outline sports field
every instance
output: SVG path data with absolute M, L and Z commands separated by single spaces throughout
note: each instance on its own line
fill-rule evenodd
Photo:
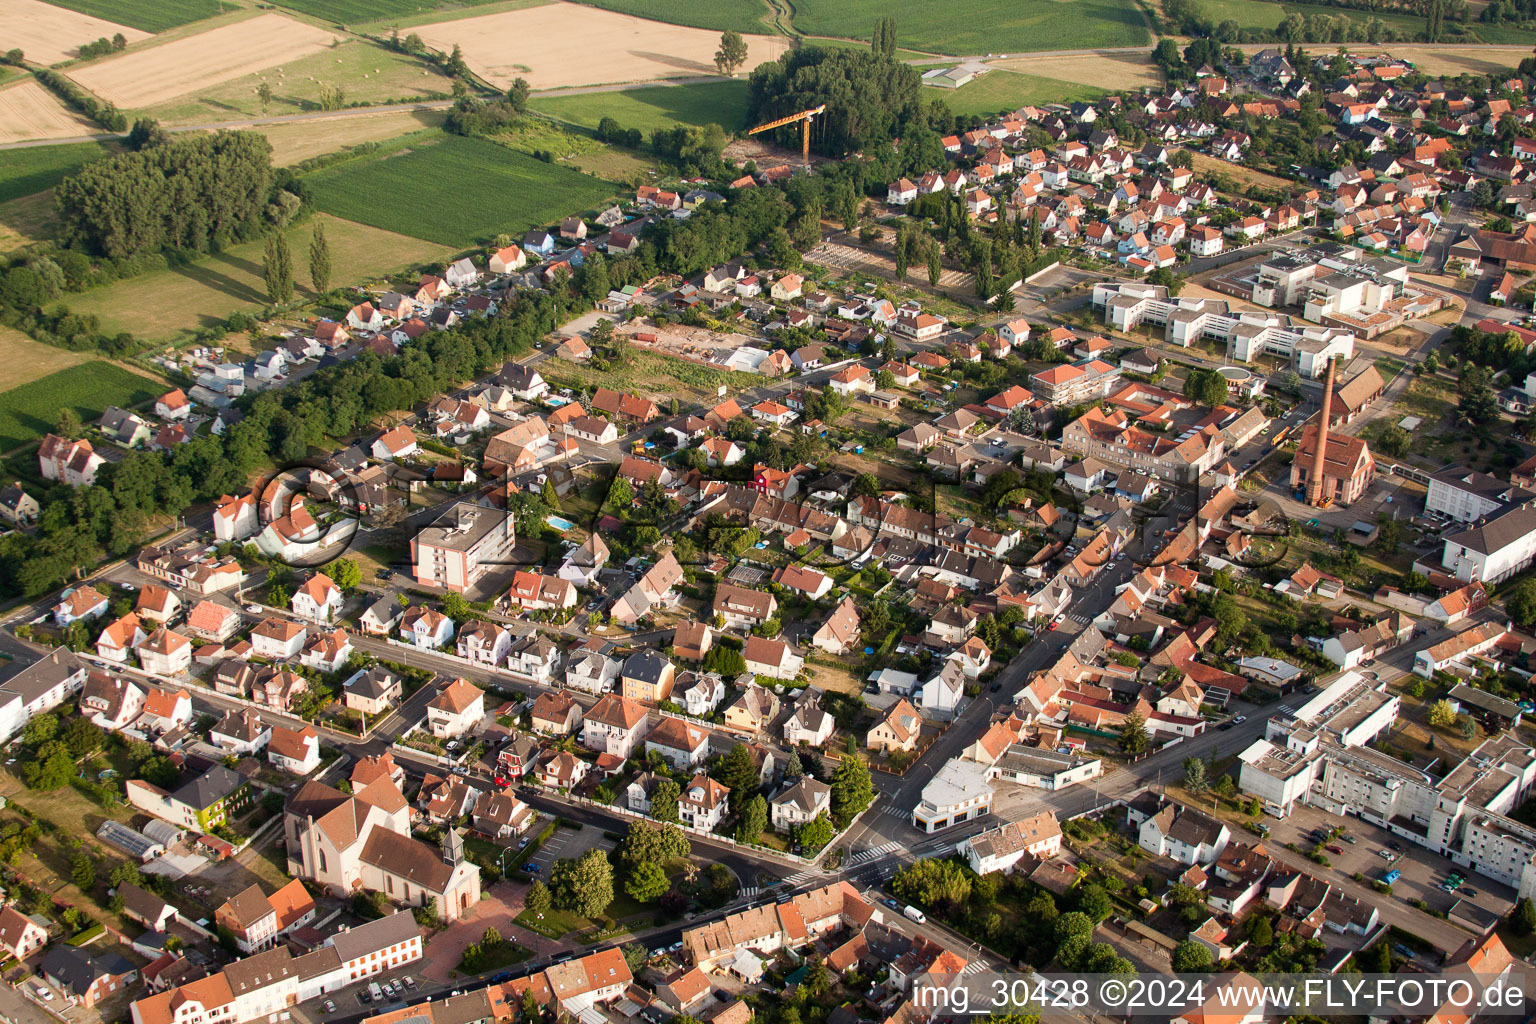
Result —
M 887 0 L 795 0 L 794 27 L 805 34 L 869 39 L 878 17 L 895 17 L 898 44 L 927 52 L 970 56 L 993 53 L 1137 46 L 1150 45 L 1152 37 L 1138 8 L 1128 0 L 1014 0 L 1002 5 L 990 0 L 914 0 L 894 6 Z
M 1042 78 L 1115 90 L 1149 87 L 1161 89 L 1163 76 L 1146 52 L 1121 52 L 1109 54 L 1061 56 L 1055 55 L 1023 56 L 988 62 L 992 66 Z
M 597 7 L 633 16 L 716 31 L 735 30 L 744 33 L 759 33 L 770 31 L 764 19 L 769 18 L 772 12 L 765 0 L 717 0 L 713 2 L 700 2 L 696 0 L 578 0 Z
M 687 85 L 643 87 L 614 92 L 533 98 L 529 103 L 533 109 L 564 120 L 594 128 L 603 117 L 613 117 L 623 128 L 637 128 L 647 132 L 656 127 L 669 127 L 678 123 L 691 125 L 718 124 L 730 131 L 745 127 L 747 103 L 747 82 L 741 79 Z
M 220 0 L 48 0 L 54 5 L 152 33 L 156 33 L 222 13 L 226 5 Z
M 256 117 L 286 115 L 321 109 L 319 99 L 322 84 L 340 85 L 345 91 L 345 102 L 377 104 L 421 97 L 432 99 L 451 97 L 451 79 L 423 60 L 365 41 L 351 40 L 272 67 L 252 71 L 238 78 L 204 88 L 143 111 L 166 124 L 206 123 L 244 116 Z M 263 82 L 271 89 L 271 99 L 264 114 L 258 91 Z
M 994 70 L 958 89 L 926 87 L 923 96 L 944 101 L 951 111 L 957 114 L 986 117 L 1001 112 L 1011 112 L 1023 106 L 1097 99 L 1105 94 L 1105 89 L 1033 75 L 1003 70 Z
M 87 89 L 127 110 L 141 109 L 248 76 L 255 72 L 284 66 L 332 45 L 334 33 L 283 15 L 266 13 L 160 44 L 142 48 L 70 69 L 69 76 Z
M 154 397 L 160 390 L 155 381 L 105 361 L 95 360 L 65 368 L 0 393 L 0 451 L 10 451 L 53 430 L 61 409 L 72 407 L 85 423 L 98 419 L 108 405 L 127 407 Z M 0 334 L 0 351 L 10 355 L 15 348 L 15 338 Z
M 487 240 L 501 233 L 517 233 L 599 205 L 616 194 L 618 186 L 481 139 L 447 136 L 386 157 L 355 161 L 314 173 L 304 179 L 319 210 L 383 229 L 459 248 Z
M 0 0 L 0 22 L 5 25 L 4 38 L 5 48 L 19 47 L 29 61 L 49 65 L 77 56 L 79 46 L 103 37 L 110 38 L 121 33 L 130 44 L 146 38 L 151 34 L 135 28 L 38 0 Z
M 129 330 L 139 337 L 157 341 L 175 338 L 179 332 L 205 326 L 238 310 L 254 311 L 267 305 L 262 266 L 264 243 L 259 241 L 236 246 L 188 266 L 154 272 L 68 298 L 66 305 L 75 312 L 97 314 L 108 331 Z M 358 284 L 419 263 L 442 260 L 452 251 L 434 243 L 323 215 L 332 263 L 333 282 Z M 310 295 L 306 256 L 313 229 L 313 220 L 289 229 L 287 234 L 294 261 L 298 295 Z
M 66 176 L 73 173 L 86 163 L 118 151 L 119 147 L 95 142 L 0 150 L 0 202 L 50 189 Z
M 100 129 L 67 109 L 51 92 L 30 77 L 0 86 L 0 143 L 5 143 L 53 138 L 65 138 L 92 134 Z

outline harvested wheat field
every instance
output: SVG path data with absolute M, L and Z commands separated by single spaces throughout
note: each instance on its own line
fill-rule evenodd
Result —
M 551 3 L 536 7 L 419 26 L 413 30 L 430 46 L 448 53 L 458 43 L 469 66 L 492 84 L 505 87 L 518 77 L 523 77 L 536 89 L 629 82 L 717 73 L 712 59 L 719 46 L 720 33 L 651 21 L 579 4 Z M 750 53 L 745 68 L 776 59 L 790 44 L 785 37 L 746 34 Z
M 991 66 L 1082 85 L 1096 86 L 1108 90 L 1133 89 L 1145 86 L 1161 88 L 1163 77 L 1147 52 L 1127 52 L 1097 55 L 1018 57 L 988 62 Z
M 50 65 L 76 56 L 80 45 L 103 37 L 110 38 L 120 33 L 131 43 L 150 37 L 150 33 L 36 0 L 0 0 L 0 23 L 5 25 L 4 42 L 5 48 L 20 47 L 28 60 L 37 64 Z
M 71 79 L 122 109 L 131 110 L 155 104 L 293 60 L 329 47 L 335 38 L 332 33 L 281 15 L 269 13 L 69 70 Z
M 0 87 L 0 143 L 7 143 L 48 138 L 65 138 L 90 134 L 100 129 L 73 114 L 59 102 L 55 96 L 35 81 L 29 78 L 5 87 Z

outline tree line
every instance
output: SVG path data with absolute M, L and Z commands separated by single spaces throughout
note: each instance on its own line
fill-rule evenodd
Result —
M 61 240 L 90 252 L 119 258 L 176 246 L 205 253 L 262 234 L 277 217 L 282 204 L 297 208 L 297 196 L 289 202 L 274 194 L 270 142 L 256 132 L 219 132 L 211 135 L 188 134 L 88 164 L 55 187 L 55 204 L 61 220 Z

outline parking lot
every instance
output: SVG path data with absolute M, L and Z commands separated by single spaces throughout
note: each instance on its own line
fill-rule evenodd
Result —
M 604 836 L 601 830 L 593 827 L 574 829 L 562 825 L 528 862 L 527 868 L 530 873 L 547 880 L 555 860 L 577 858 L 591 849 L 612 850 L 617 844 Z
M 1392 884 L 1392 896 L 1378 895 L 1379 900 L 1406 904 L 1421 899 L 1433 910 L 1447 911 L 1461 899 L 1501 917 L 1508 915 L 1515 901 L 1515 891 L 1486 876 L 1455 864 L 1449 858 L 1433 853 L 1404 838 L 1392 836 L 1384 830 L 1358 818 L 1342 819 L 1313 807 L 1298 807 L 1290 817 L 1280 822 L 1268 821 L 1272 828 L 1271 844 L 1293 842 L 1304 851 L 1312 849 L 1306 833 L 1342 824 L 1357 841 L 1353 845 L 1337 838 L 1327 844 L 1343 852 L 1326 851 L 1332 867 L 1310 869 L 1321 876 L 1362 874 L 1367 880 L 1376 880 L 1392 869 L 1402 873 Z M 1458 871 L 1467 881 L 1453 894 L 1440 888 L 1451 871 Z M 1390 861 L 1380 854 L 1383 850 L 1397 855 Z M 1401 850 L 1391 849 L 1394 842 Z

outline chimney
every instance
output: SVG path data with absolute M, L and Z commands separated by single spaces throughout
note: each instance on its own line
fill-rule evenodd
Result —
M 1317 434 L 1316 449 L 1308 476 L 1306 498 L 1308 506 L 1318 507 L 1322 494 L 1325 453 L 1330 423 L 1332 395 L 1335 381 L 1336 359 L 1330 358 L 1324 383 L 1321 415 Z

